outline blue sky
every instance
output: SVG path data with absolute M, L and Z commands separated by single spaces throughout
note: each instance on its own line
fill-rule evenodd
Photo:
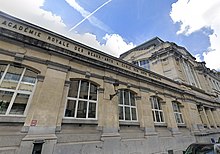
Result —
M 205 61 L 210 68 L 220 70 L 220 63 L 218 59 L 220 56 L 220 40 L 219 17 L 220 4 L 219 0 L 212 0 L 212 2 L 205 0 L 202 1 L 198 0 L 168 0 L 164 1 L 158 0 L 91 0 L 33 0 L 0 0 L 0 9 L 5 12 L 27 21 L 28 21 L 56 32 L 93 47 L 110 54 L 118 57 L 122 53 L 156 36 L 157 36 L 166 41 L 170 41 L 187 48 L 187 50 L 199 60 Z

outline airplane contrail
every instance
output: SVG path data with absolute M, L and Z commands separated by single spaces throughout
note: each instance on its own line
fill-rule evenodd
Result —
M 76 28 L 78 26 L 87 19 L 95 13 L 100 9 L 106 5 L 113 0 L 109 0 L 100 6 L 95 10 L 87 16 L 73 27 L 69 30 L 69 32 Z

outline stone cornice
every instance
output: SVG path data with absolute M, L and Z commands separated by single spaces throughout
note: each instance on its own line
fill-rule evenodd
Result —
M 0 39 L 7 40 L 13 40 L 17 42 L 21 42 L 28 45 L 33 46 L 47 53 L 62 56 L 71 60 L 77 61 L 88 65 L 88 64 L 101 69 L 107 70 L 111 72 L 119 74 L 123 76 L 129 77 L 136 80 L 140 80 L 147 83 L 160 88 L 179 93 L 184 93 L 184 91 L 179 88 L 179 83 L 163 76 L 136 66 L 117 58 L 106 54 L 102 52 L 72 40 L 39 27 L 4 14 L 0 13 Z M 63 71 L 72 70 L 69 66 L 66 66 L 34 57 L 24 55 L 23 59 L 34 61 L 39 63 L 50 64 L 50 67 L 55 65 L 57 69 L 61 67 Z M 3 49 L 0 52 L 4 52 L 4 53 L 15 57 L 17 52 L 6 53 Z M 76 70 L 79 72 L 82 70 Z M 86 72 L 83 72 L 85 76 Z

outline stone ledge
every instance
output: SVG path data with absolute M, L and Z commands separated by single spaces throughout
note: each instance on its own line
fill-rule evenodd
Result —
M 126 121 L 119 121 L 119 125 L 122 125 L 131 126 L 129 125 L 134 126 L 140 126 L 140 123 L 138 122 L 132 122 L 128 121 L 130 122 Z
M 25 122 L 25 118 L 27 117 L 21 116 L 0 116 L 0 123 L 24 123 Z
M 167 123 L 154 123 L 154 126 L 157 127 L 167 127 Z
M 75 119 L 63 118 L 62 121 L 62 123 L 67 124 L 98 124 L 98 120 L 94 120 L 82 119 Z

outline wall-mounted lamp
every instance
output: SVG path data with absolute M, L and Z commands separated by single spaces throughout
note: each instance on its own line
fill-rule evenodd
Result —
M 113 97 L 118 94 L 118 92 L 119 82 L 117 81 L 116 80 L 113 84 L 115 93 L 114 94 L 110 94 L 110 99 L 111 101 Z

